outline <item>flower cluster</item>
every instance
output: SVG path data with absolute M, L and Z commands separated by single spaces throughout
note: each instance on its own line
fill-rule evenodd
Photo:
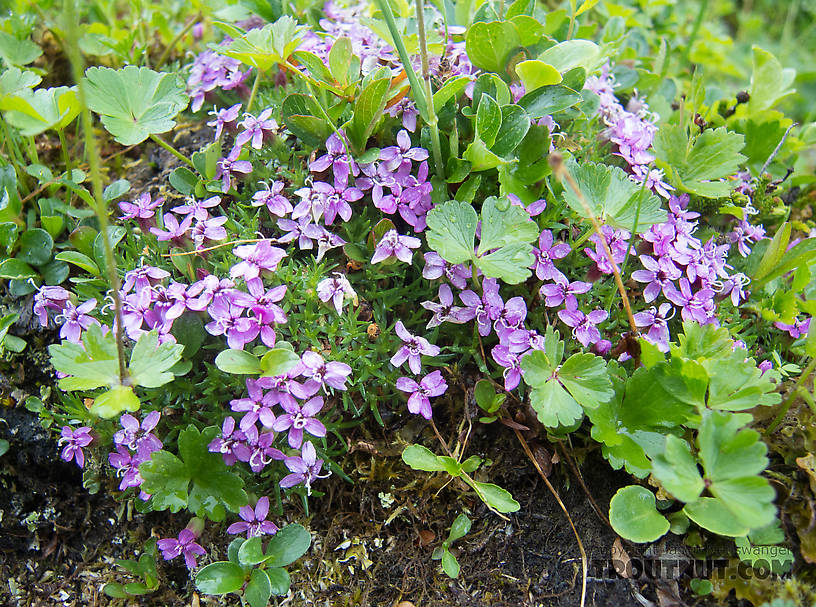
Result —
M 195 112 L 201 108 L 206 98 L 217 88 L 225 90 L 238 90 L 243 93 L 246 88 L 245 81 L 249 75 L 249 71 L 244 72 L 240 70 L 241 62 L 235 59 L 227 57 L 211 50 L 205 50 L 196 56 L 192 64 L 187 81 L 187 85 L 191 98 L 191 109 Z
M 152 453 L 162 448 L 162 443 L 152 431 L 156 428 L 161 416 L 157 410 L 147 414 L 141 423 L 130 414 L 121 415 L 120 422 L 122 429 L 116 432 L 113 437 L 116 451 L 109 454 L 108 460 L 111 466 L 117 470 L 117 475 L 122 478 L 118 489 L 123 491 L 130 487 L 139 487 L 143 482 L 138 466 L 151 458 Z M 149 499 L 150 495 L 141 490 L 140 498 L 145 501 Z

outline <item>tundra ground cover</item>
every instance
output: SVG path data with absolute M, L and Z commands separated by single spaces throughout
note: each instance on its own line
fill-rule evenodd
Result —
M 27 313 L 55 338 L 48 350 L 57 385 L 20 398 L 54 434 L 62 459 L 82 467 L 88 488 L 106 487 L 136 512 L 173 514 L 174 532 L 134 548 L 140 559 L 121 563 L 130 581 L 103 586 L 109 598 L 126 599 L 160 590 L 162 562 L 184 561 L 192 589 L 207 595 L 237 594 L 254 607 L 296 592 L 287 570 L 320 539 L 309 532 L 310 503 L 325 498 L 328 476 L 360 482 L 344 464 L 352 439 L 368 428 L 421 424 L 410 441 L 395 433 L 405 478 L 434 478 L 451 501 L 449 534 L 427 554 L 454 580 L 466 564 L 458 551 L 476 519 L 501 525 L 525 507 L 496 481 L 503 465 L 471 450 L 479 435 L 517 442 L 513 466 L 531 466 L 573 527 L 578 548 L 575 601 L 585 604 L 589 565 L 580 530 L 551 482 L 576 474 L 590 451 L 630 478 L 596 514 L 617 534 L 623 555 L 641 555 L 645 545 L 676 538 L 696 560 L 717 555 L 738 577 L 685 573 L 660 582 L 655 601 L 709 597 L 810 604 L 813 560 L 813 376 L 816 339 L 809 329 L 813 308 L 814 111 L 800 101 L 814 82 L 759 45 L 734 58 L 707 1 L 690 8 L 656 3 L 387 3 L 374 3 L 278 6 L 235 2 L 186 13 L 182 6 L 55 3 L 51 14 L 15 6 L 3 20 L 0 85 L 3 132 L 0 278 L 15 306 L 2 318 L 4 356 L 12 362 L 29 347 L 14 326 Z M 159 148 L 176 163 L 159 187 L 139 191 L 116 156 Z M 210 141 L 191 152 L 176 150 L 172 133 L 183 126 L 204 129 Z M 787 34 L 811 17 L 807 6 L 788 11 Z M 211 554 L 198 540 L 205 532 L 222 538 Z M 757 27 L 745 12 L 739 33 Z

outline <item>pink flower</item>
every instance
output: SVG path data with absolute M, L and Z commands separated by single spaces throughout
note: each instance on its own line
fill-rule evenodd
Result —
M 207 553 L 202 546 L 195 542 L 196 536 L 190 529 L 185 528 L 179 533 L 178 538 L 168 538 L 158 540 L 157 547 L 161 550 L 164 560 L 170 560 L 179 556 L 184 555 L 185 563 L 190 570 L 196 566 L 196 556 L 202 556 Z
M 414 374 L 419 374 L 421 371 L 421 355 L 435 356 L 440 353 L 440 348 L 422 337 L 412 335 L 404 326 L 401 320 L 396 322 L 395 329 L 396 333 L 404 343 L 390 360 L 391 364 L 395 367 L 400 367 L 407 359 L 409 367 Z
M 419 383 L 408 377 L 401 377 L 397 379 L 396 386 L 400 391 L 411 393 L 407 404 L 409 411 L 413 414 L 420 414 L 426 419 L 430 420 L 432 416 L 432 410 L 430 402 L 430 398 L 440 396 L 446 391 L 448 386 L 441 374 L 440 370 L 435 370 L 421 379 Z
M 269 509 L 269 498 L 263 495 L 257 502 L 254 508 L 248 505 L 244 506 L 239 509 L 239 515 L 243 520 L 232 524 L 227 529 L 227 533 L 231 534 L 246 533 L 247 539 L 254 537 L 265 535 L 273 535 L 278 532 L 278 527 L 272 522 L 266 520 Z
M 391 257 L 395 257 L 404 262 L 411 264 L 413 253 L 411 249 L 417 249 L 421 244 L 421 240 L 415 237 L 399 235 L 394 228 L 385 233 L 376 245 L 375 252 L 371 260 L 371 264 L 375 264 L 385 260 Z

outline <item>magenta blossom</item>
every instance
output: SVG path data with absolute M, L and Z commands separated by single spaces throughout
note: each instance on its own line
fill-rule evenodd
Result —
M 246 435 L 239 430 L 235 430 L 235 421 L 233 417 L 226 417 L 223 422 L 221 436 L 210 442 L 208 446 L 208 451 L 221 454 L 225 464 L 229 466 L 233 465 L 238 461 L 248 461 L 252 453 L 246 443 Z
M 252 164 L 248 161 L 239 159 L 241 151 L 241 146 L 235 145 L 227 156 L 218 161 L 215 179 L 222 179 L 222 192 L 226 193 L 231 189 L 233 174 L 239 174 L 246 175 L 252 172 Z
M 317 286 L 317 290 L 318 298 L 325 303 L 331 300 L 338 314 L 342 314 L 342 310 L 346 299 L 350 299 L 356 303 L 357 295 L 353 288 L 345 276 L 339 272 L 335 272 L 332 277 L 321 280 Z
M 265 138 L 270 138 L 278 128 L 278 124 L 271 116 L 273 109 L 269 107 L 256 117 L 248 113 L 244 113 L 244 119 L 240 125 L 244 130 L 237 137 L 235 142 L 237 146 L 242 146 L 249 142 L 254 149 L 261 149 Z
M 336 361 L 326 362 L 320 354 L 312 351 L 305 351 L 301 358 L 302 375 L 320 383 L 325 391 L 328 386 L 340 390 L 346 390 L 345 382 L 352 371 L 351 367 L 344 363 Z
M 809 317 L 802 321 L 795 319 L 793 324 L 788 324 L 780 322 L 774 322 L 774 326 L 779 329 L 787 332 L 792 338 L 797 339 L 808 334 L 811 322 L 811 318 Z
M 413 253 L 411 249 L 417 249 L 421 244 L 421 240 L 415 237 L 399 235 L 394 228 L 385 233 L 376 245 L 375 252 L 371 260 L 371 264 L 375 264 L 390 258 L 394 257 L 411 265 Z
M 121 415 L 120 422 L 122 429 L 116 432 L 113 437 L 115 444 L 124 446 L 133 451 L 137 451 L 140 455 L 145 454 L 149 454 L 162 448 L 163 444 L 152 432 L 156 427 L 162 414 L 158 411 L 152 411 L 146 415 L 140 426 L 139 421 L 133 416 L 129 414 Z
M 330 474 L 321 475 L 323 460 L 317 458 L 316 451 L 311 442 L 306 442 L 303 446 L 301 456 L 286 457 L 284 462 L 291 473 L 280 480 L 279 486 L 283 488 L 290 488 L 302 483 L 306 487 L 307 495 L 311 495 L 311 486 L 313 481 L 319 478 L 326 478 Z
M 90 434 L 91 428 L 86 426 L 79 427 L 75 431 L 69 426 L 63 426 L 58 444 L 66 444 L 61 453 L 61 459 L 67 462 L 74 460 L 80 468 L 84 468 L 85 458 L 83 449 L 92 443 L 93 438 Z
M 262 271 L 274 272 L 281 261 L 288 254 L 282 249 L 271 245 L 272 240 L 266 239 L 258 243 L 238 246 L 232 251 L 236 256 L 244 260 L 233 266 L 230 271 L 231 278 L 242 277 L 248 281 L 259 277 Z
M 94 318 L 87 314 L 94 309 L 97 303 L 95 299 L 90 299 L 76 307 L 69 301 L 65 301 L 63 310 L 61 315 L 64 319 L 64 323 L 62 326 L 59 334 L 61 339 L 66 339 L 74 343 L 80 343 L 81 334 L 83 330 L 87 330 L 90 326 L 95 325 L 99 326 L 101 324 Z
M 321 173 L 331 167 L 336 181 L 340 183 L 347 183 L 350 171 L 355 176 L 359 173 L 359 169 L 355 162 L 349 159 L 343 141 L 339 138 L 337 134 L 333 133 L 326 141 L 327 154 L 320 157 L 309 164 L 309 170 L 315 173 Z
M 183 555 L 186 564 L 189 569 L 196 567 L 196 557 L 206 555 L 205 549 L 196 542 L 196 535 L 189 529 L 186 528 L 181 530 L 177 538 L 168 538 L 158 540 L 157 547 L 161 550 L 164 560 L 170 560 L 179 556 Z
M 577 307 L 577 299 L 574 295 L 586 293 L 591 289 L 591 283 L 579 281 L 569 282 L 565 279 L 558 278 L 555 283 L 544 284 L 539 291 L 540 295 L 545 297 L 545 305 L 548 307 L 557 307 L 561 305 L 565 302 L 573 307 Z
M 571 327 L 573 336 L 585 347 L 600 340 L 601 337 L 596 325 L 604 321 L 608 317 L 608 313 L 603 310 L 595 310 L 586 315 L 576 307 L 568 305 L 566 309 L 559 311 L 558 316 L 564 323 Z
M 548 229 L 541 232 L 538 243 L 538 247 L 533 247 L 533 252 L 535 256 L 535 261 L 532 267 L 540 280 L 549 280 L 566 279 L 562 272 L 555 267 L 554 261 L 566 257 L 571 251 L 571 247 L 565 243 L 560 243 L 554 244 L 552 232 Z
M 39 288 L 34 296 L 34 302 L 33 311 L 40 323 L 44 328 L 48 323 L 48 311 L 49 309 L 58 313 L 62 313 L 70 297 L 70 292 L 63 288 L 58 286 L 50 286 L 44 285 Z
M 265 535 L 275 535 L 279 529 L 273 522 L 266 520 L 269 509 L 269 498 L 265 496 L 259 498 L 254 508 L 249 505 L 244 506 L 239 509 L 239 516 L 244 520 L 231 524 L 227 529 L 227 533 L 231 534 L 246 533 L 247 539 Z
M 119 206 L 123 213 L 120 218 L 124 220 L 131 219 L 135 219 L 140 222 L 152 218 L 155 214 L 155 210 L 163 204 L 164 198 L 160 197 L 153 201 L 149 192 L 144 192 L 132 202 L 124 201 L 119 202 Z
M 637 327 L 649 330 L 643 338 L 657 346 L 661 352 L 667 352 L 669 349 L 669 343 L 670 335 L 668 327 L 668 322 L 674 315 L 674 311 L 670 303 L 663 303 L 658 307 L 652 306 L 650 309 L 634 314 L 634 319 Z
M 171 211 L 180 215 L 192 215 L 198 221 L 203 221 L 208 219 L 210 215 L 208 209 L 218 206 L 221 201 L 221 196 L 214 196 L 200 201 L 192 197 L 188 197 L 183 205 L 172 208 Z
M 409 367 L 414 374 L 419 374 L 421 371 L 421 355 L 434 356 L 438 355 L 441 351 L 439 347 L 431 343 L 426 339 L 422 337 L 412 335 L 404 326 L 401 320 L 396 322 L 395 329 L 397 334 L 403 342 L 403 344 L 390 360 L 391 364 L 395 367 L 400 367 L 407 359 Z
M 214 141 L 217 141 L 221 136 L 222 132 L 225 128 L 231 131 L 235 129 L 236 122 L 239 116 L 242 105 L 243 104 L 239 103 L 227 108 L 209 111 L 209 115 L 213 116 L 214 120 L 206 122 L 207 126 L 215 127 Z
M 443 259 L 435 252 L 424 253 L 425 264 L 422 274 L 424 278 L 431 279 L 441 278 L 444 275 L 450 283 L 460 289 L 465 289 L 468 281 L 472 275 L 471 269 L 467 266 L 463 264 L 450 264 Z
M 292 212 L 293 208 L 289 200 L 282 194 L 284 186 L 283 181 L 273 181 L 271 186 L 263 182 L 264 189 L 259 190 L 253 195 L 252 206 L 259 206 L 266 205 L 270 213 L 278 217 L 283 217 Z
M 303 430 L 316 437 L 325 437 L 327 432 L 325 426 L 314 416 L 323 408 L 323 397 L 315 396 L 306 402 L 302 407 L 294 402 L 282 402 L 281 405 L 286 412 L 277 418 L 273 424 L 273 429 L 277 432 L 288 431 L 288 443 L 293 448 L 299 448 L 303 442 Z
M 432 416 L 432 409 L 429 398 L 440 396 L 447 390 L 448 386 L 439 370 L 435 370 L 421 379 L 419 383 L 408 377 L 401 377 L 397 379 L 396 384 L 397 389 L 410 394 L 407 405 L 409 411 L 413 414 L 420 414 L 426 419 L 430 420 Z
M 459 324 L 466 322 L 460 319 L 462 308 L 453 305 L 453 296 L 452 291 L 449 285 L 444 283 L 439 286 L 438 293 L 439 303 L 431 301 L 425 301 L 421 302 L 422 307 L 434 313 L 431 319 L 425 327 L 428 329 L 438 326 L 444 322 L 449 322 Z

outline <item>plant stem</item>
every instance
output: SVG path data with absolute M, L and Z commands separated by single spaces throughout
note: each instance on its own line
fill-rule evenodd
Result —
M 816 358 L 813 358 L 802 373 L 786 399 L 781 406 L 779 412 L 764 433 L 766 436 L 772 433 L 781 423 L 793 403 L 799 390 L 816 369 Z
M 92 186 L 96 207 L 95 211 L 99 221 L 105 257 L 106 270 L 111 288 L 114 305 L 114 323 L 120 383 L 124 385 L 127 378 L 123 338 L 122 305 L 120 291 L 121 287 L 108 229 L 109 223 L 108 210 L 103 198 L 102 181 L 100 169 L 100 157 L 97 143 L 93 128 L 92 115 L 87 105 L 83 79 L 83 62 L 78 43 L 78 25 L 75 11 L 74 0 L 65 0 L 64 11 L 67 43 L 66 47 L 77 88 L 77 97 L 81 110 L 83 128 L 86 148 L 88 153 Z
M 566 39 L 567 41 L 572 39 L 574 28 L 577 8 L 576 4 L 576 0 L 570 0 L 570 21 L 567 35 Z
M 246 112 L 250 112 L 262 77 L 262 72 L 260 69 L 256 68 L 257 73 L 251 91 L 250 96 L 247 102 L 246 108 Z
M 564 165 L 561 155 L 557 153 L 552 153 L 549 158 L 549 162 L 553 170 L 562 182 L 566 181 L 569 186 L 575 193 L 601 242 L 605 254 L 612 268 L 616 284 L 620 293 L 632 334 L 636 336 L 639 334 L 633 315 L 628 297 L 618 268 L 606 238 L 596 217 L 579 187 Z
M 72 165 L 69 152 L 68 154 L 67 143 L 63 129 L 57 129 L 57 131 L 60 142 L 63 157 L 65 165 L 65 171 L 66 175 L 70 178 L 70 174 L 72 169 Z
M 150 139 L 159 145 L 178 159 L 185 163 L 190 167 L 195 168 L 191 160 L 182 154 L 171 145 L 156 135 L 151 133 Z
M 181 39 L 202 17 L 200 11 L 196 16 L 192 17 L 185 25 L 183 29 L 172 39 L 165 49 L 155 65 L 155 69 L 158 70 L 162 67 L 167 60 L 171 51 Z
M 699 33 L 700 28 L 708 6 L 708 0 L 701 0 L 698 12 L 695 19 L 684 54 L 684 62 L 689 62 L 690 52 L 695 41 Z
M 441 179 L 445 180 L 445 173 L 437 118 L 434 106 L 427 47 L 427 40 L 424 21 L 424 0 L 416 0 L 416 11 L 419 45 L 423 79 L 425 86 L 425 94 L 428 116 L 427 121 L 431 136 L 431 142 L 436 172 Z

